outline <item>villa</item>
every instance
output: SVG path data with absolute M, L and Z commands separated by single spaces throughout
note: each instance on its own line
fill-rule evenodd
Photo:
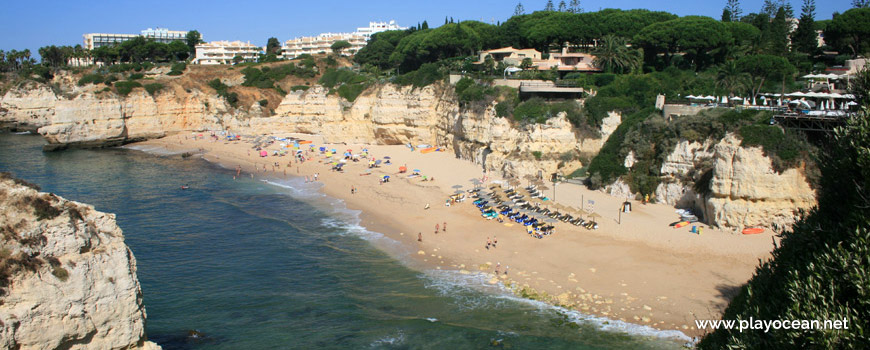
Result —
M 121 34 L 99 33 L 91 33 L 83 34 L 83 47 L 89 50 L 104 46 L 116 45 L 122 42 L 127 41 L 140 36 L 148 39 L 152 39 L 157 42 L 166 43 L 179 40 L 182 41 L 186 40 L 187 31 L 177 31 L 159 27 L 155 29 L 150 28 L 141 31 L 141 34 Z
M 479 60 L 474 64 L 480 64 L 484 63 L 487 56 L 491 57 L 496 62 L 502 62 L 508 66 L 520 66 L 525 58 L 530 58 L 532 62 L 530 69 L 543 70 L 549 70 L 554 68 L 563 73 L 568 72 L 579 72 L 596 73 L 602 70 L 594 65 L 595 56 L 585 53 L 575 52 L 569 53 L 566 45 L 559 53 L 550 53 L 548 58 L 543 59 L 540 51 L 533 49 L 517 49 L 512 47 L 508 47 L 479 52 Z

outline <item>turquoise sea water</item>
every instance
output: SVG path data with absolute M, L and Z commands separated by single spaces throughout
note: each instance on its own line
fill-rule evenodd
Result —
M 298 181 L 271 184 L 249 179 L 233 180 L 233 172 L 193 157 L 184 159 L 177 155 L 160 155 L 128 149 L 82 150 L 42 153 L 40 136 L 0 134 L 0 168 L 66 198 L 94 205 L 99 210 L 114 213 L 136 258 L 148 316 L 147 335 L 166 349 L 309 349 L 313 348 L 392 349 L 665 349 L 680 348 L 680 344 L 646 328 L 599 320 L 510 296 L 497 287 L 487 286 L 482 277 L 443 271 L 415 271 L 402 262 L 404 248 L 377 233 L 356 226 L 356 213 L 344 209 L 341 202 L 322 196 Z M 188 337 L 188 330 L 202 331 L 202 338 Z M 191 190 L 179 190 L 183 183 L 191 184 Z

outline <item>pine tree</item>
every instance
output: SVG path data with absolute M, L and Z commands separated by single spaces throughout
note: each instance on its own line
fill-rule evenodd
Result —
M 428 29 L 429 29 L 429 26 L 426 20 L 424 20 L 422 24 L 422 28 L 423 30 Z
M 523 6 L 521 2 L 516 5 L 515 10 L 513 15 L 515 16 L 519 16 L 525 14 L 525 11 Z
M 787 16 L 787 11 L 784 7 L 780 7 L 777 12 L 771 24 L 770 30 L 771 32 L 770 50 L 772 55 L 785 56 L 788 52 L 788 43 L 789 25 L 786 20 Z
M 736 22 L 740 20 L 742 13 L 740 6 L 740 0 L 727 0 L 725 8 L 729 12 L 730 16 L 729 22 Z M 722 21 L 725 21 L 724 17 Z
M 548 0 L 548 1 L 545 7 L 544 11 L 550 12 L 554 12 L 555 11 L 555 7 L 552 0 Z
M 569 11 L 573 13 L 581 13 L 582 11 L 582 9 L 580 7 L 580 0 L 571 0 L 569 4 Z
M 816 33 L 814 20 L 815 12 L 815 0 L 804 0 L 803 3 L 801 16 L 799 20 L 799 23 L 792 37 L 792 42 L 794 50 L 805 53 L 811 54 L 817 49 L 818 45 L 817 33 Z
M 723 11 L 721 18 L 721 21 L 724 22 L 731 22 L 732 16 L 731 12 L 726 8 L 724 8 Z
M 558 6 L 558 11 L 561 12 L 567 12 L 567 5 L 564 0 L 561 0 Z

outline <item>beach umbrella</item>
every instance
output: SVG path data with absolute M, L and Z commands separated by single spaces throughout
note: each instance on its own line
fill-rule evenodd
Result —
M 512 179 L 508 180 L 508 184 L 511 186 L 517 186 L 521 184 L 520 181 L 514 178 L 510 178 Z
M 407 170 L 408 169 L 404 166 L 400 166 L 399 169 L 400 172 L 406 172 Z
M 376 160 L 374 164 L 378 165 L 382 163 L 382 160 Z
M 411 171 L 415 172 L 419 172 L 422 170 L 418 169 L 414 169 Z
M 589 214 L 590 219 L 599 218 L 601 217 L 601 215 L 597 213 L 593 212 L 594 213 Z
M 386 159 L 391 159 L 391 157 L 389 156 L 386 156 L 382 158 Z

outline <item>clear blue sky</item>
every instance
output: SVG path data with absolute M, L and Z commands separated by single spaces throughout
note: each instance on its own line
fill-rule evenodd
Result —
M 442 25 L 446 16 L 459 20 L 505 21 L 512 15 L 517 0 L 438 0 L 434 1 L 368 0 L 318 0 L 310 1 L 278 0 L 178 0 L 174 1 L 158 0 L 89 0 L 85 1 L 33 0 L 5 1 L 0 15 L 0 49 L 4 50 L 29 48 L 35 54 L 39 47 L 49 45 L 73 45 L 82 43 L 82 34 L 92 32 L 137 34 L 144 29 L 157 26 L 177 30 L 198 29 L 206 40 L 241 40 L 264 46 L 268 38 L 274 36 L 282 42 L 297 36 L 314 35 L 323 32 L 350 32 L 373 21 L 395 19 L 400 25 L 409 26 L 425 20 L 432 26 Z M 633 9 L 638 8 L 665 11 L 679 15 L 703 15 L 719 19 L 726 0 L 678 0 L 660 1 L 624 0 L 581 0 L 581 5 L 587 12 L 607 8 Z M 850 8 L 851 0 L 816 0 L 816 19 L 830 19 L 833 12 L 844 12 Z M 744 14 L 759 11 L 763 0 L 741 0 Z M 544 8 L 547 0 L 521 0 L 527 13 Z M 790 0 L 796 14 L 800 14 L 801 0 Z

